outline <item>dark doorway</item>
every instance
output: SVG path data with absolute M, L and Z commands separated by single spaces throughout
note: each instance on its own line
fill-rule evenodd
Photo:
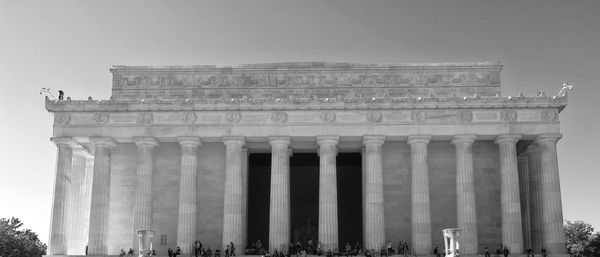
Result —
M 290 160 L 290 169 L 291 227 L 291 239 L 295 242 L 300 242 L 303 246 L 307 245 L 308 240 L 312 240 L 316 246 L 318 231 L 318 215 L 319 171 L 319 156 L 315 153 L 294 153 Z
M 250 246 L 260 240 L 262 244 L 262 248 L 268 249 L 269 237 L 269 220 L 270 198 L 271 153 L 251 153 L 248 158 L 249 167 L 248 168 L 248 194 L 247 239 L 247 246 Z
M 299 241 L 304 245 L 312 237 L 314 243 L 318 242 L 318 204 L 319 182 L 319 156 L 314 153 L 295 153 L 290 159 L 290 176 L 291 240 Z M 362 244 L 362 189 L 361 174 L 362 166 L 360 153 L 339 153 L 337 157 L 338 226 L 339 236 L 339 249 L 343 249 L 347 241 L 354 247 L 357 241 Z M 251 153 L 249 157 L 248 192 L 248 241 L 246 245 L 250 246 L 258 240 L 261 240 L 263 248 L 268 249 L 269 230 L 270 184 L 271 153 Z
M 341 251 L 347 242 L 354 248 L 357 242 L 362 244 L 362 195 L 362 159 L 360 153 L 339 153 L 336 160 L 337 164 L 337 173 L 338 217 L 338 229 L 339 248 Z

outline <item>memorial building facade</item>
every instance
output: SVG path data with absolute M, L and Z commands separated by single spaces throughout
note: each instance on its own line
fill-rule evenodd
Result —
M 118 255 L 121 249 L 138 251 L 138 230 L 154 230 L 153 248 L 161 255 L 179 246 L 185 255 L 191 254 L 194 242 L 199 241 L 207 248 L 223 250 L 225 244 L 234 243 L 238 254 L 259 239 L 265 249 L 287 250 L 290 242 L 319 241 L 324 251 L 343 248 L 346 243 L 378 250 L 388 242 L 407 242 L 412 252 L 418 255 L 431 255 L 435 246 L 444 248 L 442 229 L 461 228 L 460 251 L 463 256 L 481 253 L 486 246 L 493 252 L 503 244 L 514 254 L 524 254 L 529 247 L 537 254 L 543 248 L 550 254 L 560 255 L 565 253 L 561 199 L 556 145 L 560 137 L 559 114 L 567 104 L 567 96 L 505 96 L 501 94 L 500 73 L 502 65 L 495 63 L 367 64 L 310 62 L 254 64 L 231 67 L 199 66 L 114 66 L 111 100 L 46 100 L 46 109 L 54 115 L 52 142 L 57 145 L 57 162 L 48 255 L 84 255 L 87 247 L 87 255 Z

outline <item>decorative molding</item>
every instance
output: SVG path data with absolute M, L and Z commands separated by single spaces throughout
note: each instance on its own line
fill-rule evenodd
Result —
M 153 121 L 153 114 L 148 112 L 142 112 L 144 113 L 139 113 L 137 121 L 138 124 L 151 124 Z
M 517 120 L 517 112 L 514 110 L 503 110 L 501 113 L 501 117 L 503 121 L 513 121 Z
M 542 110 L 541 115 L 541 119 L 544 121 L 557 121 L 558 119 L 558 114 L 557 110 L 553 109 L 545 109 L 547 110 Z
M 273 112 L 271 116 L 271 120 L 276 123 L 283 123 L 287 122 L 288 118 L 288 114 L 286 112 L 280 111 L 275 111 L 277 112 Z
M 69 124 L 69 123 L 71 119 L 71 115 L 66 113 L 57 113 L 59 114 L 55 114 L 54 119 L 54 123 L 57 124 L 61 125 L 65 125 Z
M 97 112 L 99 113 L 94 113 L 93 118 L 94 121 L 99 124 L 106 124 L 109 120 L 109 114 L 104 112 Z
M 225 120 L 228 122 L 233 123 L 237 123 L 241 120 L 242 116 L 241 112 L 237 111 L 233 112 L 226 112 L 225 115 Z
M 325 111 L 320 113 L 320 118 L 323 122 L 328 123 L 333 123 L 336 119 L 336 113 L 334 112 L 329 111 Z
M 419 122 L 423 122 L 427 120 L 427 112 L 423 111 L 412 111 L 411 114 L 411 120 L 414 121 Z
M 196 113 L 192 112 L 184 112 L 182 116 L 182 121 L 187 124 L 191 124 L 195 122 L 197 118 L 197 117 Z
M 458 120 L 462 122 L 471 122 L 473 119 L 473 112 L 470 110 L 459 110 L 457 113 Z
M 373 123 L 378 123 L 382 122 L 383 118 L 383 116 L 381 112 L 377 111 L 371 111 L 366 114 L 366 121 Z

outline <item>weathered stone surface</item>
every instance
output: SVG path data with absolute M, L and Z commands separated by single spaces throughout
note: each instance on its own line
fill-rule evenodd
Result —
M 470 96 L 474 94 L 492 96 L 500 92 L 500 80 L 499 73 L 502 68 L 501 64 L 476 63 L 404 64 L 378 65 L 374 64 L 329 63 L 281 63 L 244 65 L 237 67 L 191 66 L 184 67 L 180 66 L 151 67 L 147 66 L 115 66 L 110 70 L 113 74 L 113 99 L 150 99 L 154 98 L 167 99 L 219 98 L 264 97 L 284 98 L 313 96 L 334 98 L 359 96 L 372 97 L 416 95 L 420 96 L 439 95 L 451 95 Z
M 524 234 L 527 246 L 527 216 L 531 219 L 531 245 L 535 248 L 547 247 L 552 252 L 560 252 L 563 238 L 542 235 L 544 230 L 560 235 L 561 206 L 555 138 L 560 131 L 558 117 L 567 102 L 567 97 L 518 97 L 496 96 L 500 91 L 497 74 L 502 66 L 494 64 L 370 65 L 320 63 L 288 63 L 283 64 L 249 65 L 233 68 L 199 67 L 115 67 L 112 100 L 84 100 L 46 101 L 46 108 L 55 115 L 54 134 L 55 138 L 70 138 L 75 147 L 87 147 L 94 156 L 86 161 L 85 188 L 80 181 L 83 159 L 72 158 L 71 173 L 67 172 L 68 149 L 59 150 L 57 170 L 68 175 L 58 176 L 54 202 L 60 208 L 53 217 L 50 252 L 75 249 L 83 242 L 89 242 L 89 253 L 117 255 L 121 249 L 137 248 L 135 229 L 143 216 L 156 232 L 154 247 L 160 254 L 180 246 L 184 254 L 191 254 L 191 243 L 198 240 L 211 249 L 222 249 L 225 243 L 234 242 L 238 255 L 247 243 L 247 211 L 248 169 L 247 151 L 272 152 L 270 229 L 269 247 L 281 249 L 290 241 L 290 191 L 289 160 L 290 149 L 308 152 L 320 150 L 322 183 L 320 198 L 319 239 L 328 247 L 339 245 L 336 212 L 335 182 L 337 152 L 363 152 L 362 186 L 363 246 L 377 249 L 389 240 L 407 242 L 417 254 L 430 254 L 432 247 L 443 246 L 441 229 L 463 227 L 461 251 L 467 253 L 497 248 L 502 241 L 514 252 L 522 252 L 523 242 L 518 233 Z M 544 143 L 544 151 L 534 155 L 526 152 L 529 176 L 517 172 L 515 137 L 497 135 L 518 134 L 528 141 L 538 138 L 536 145 Z M 79 197 L 86 199 L 83 230 L 63 225 L 65 219 L 79 220 L 80 214 L 72 208 Z M 246 148 L 225 145 L 223 139 L 243 135 Z M 139 138 L 153 138 L 160 143 L 149 150 L 135 145 Z M 141 184 L 151 186 L 144 205 L 136 196 Z M 152 169 L 154 175 L 150 182 L 138 183 L 138 173 L 148 174 Z M 466 134 L 478 137 L 473 143 L 451 139 Z M 325 139 L 320 135 L 333 135 L 337 144 Z M 185 144 L 184 136 L 199 144 Z M 58 183 L 60 178 L 70 178 L 69 183 Z M 81 238 L 73 237 L 83 231 L 88 235 Z M 425 139 L 408 135 L 429 135 Z

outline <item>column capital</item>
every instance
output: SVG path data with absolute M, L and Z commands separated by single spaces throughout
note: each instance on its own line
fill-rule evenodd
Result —
M 291 138 L 288 136 L 271 136 L 268 138 L 269 144 L 270 142 L 271 146 L 278 145 L 282 145 L 289 146 L 291 142 Z
M 408 138 L 407 143 L 410 145 L 418 143 L 422 143 L 427 144 L 429 143 L 432 137 L 431 135 L 410 135 Z
M 116 147 L 117 144 L 115 140 L 111 137 L 90 137 L 90 140 L 93 145 L 98 146 L 112 147 Z
M 187 136 L 185 137 L 178 137 L 177 139 L 180 145 L 183 146 L 188 146 L 197 147 L 201 145 L 201 141 L 199 137 Z
M 535 139 L 535 142 L 539 144 L 544 143 L 555 143 L 562 138 L 562 134 L 558 133 L 545 133 L 547 134 L 542 134 L 538 135 Z
M 87 158 L 91 156 L 92 154 L 85 148 L 81 146 L 75 146 L 73 149 L 73 156 L 75 156 Z
M 58 146 L 68 146 L 73 148 L 79 145 L 72 137 L 51 137 L 50 140 Z
M 471 134 L 465 134 L 461 135 L 454 135 L 451 141 L 451 143 L 456 145 L 459 144 L 465 143 L 468 144 L 472 144 L 477 139 L 477 135 Z
M 525 153 L 528 153 L 539 152 L 540 148 L 539 150 L 539 145 L 536 144 L 538 143 L 532 143 L 528 145 L 525 151 L 527 152 Z
M 363 136 L 363 144 L 368 145 L 370 144 L 383 145 L 386 137 L 383 135 L 367 135 Z
M 319 146 L 327 144 L 331 144 L 336 145 L 339 143 L 339 136 L 335 136 L 330 135 L 326 136 L 317 136 L 317 142 Z
M 221 138 L 223 142 L 226 146 L 233 145 L 238 145 L 242 146 L 245 145 L 245 137 L 241 136 L 225 136 Z
M 495 142 L 496 144 L 509 143 L 516 143 L 521 137 L 521 135 L 517 134 L 501 134 L 496 136 Z
M 133 139 L 135 143 L 138 147 L 146 147 L 153 148 L 159 145 L 158 141 L 153 137 L 134 137 Z

